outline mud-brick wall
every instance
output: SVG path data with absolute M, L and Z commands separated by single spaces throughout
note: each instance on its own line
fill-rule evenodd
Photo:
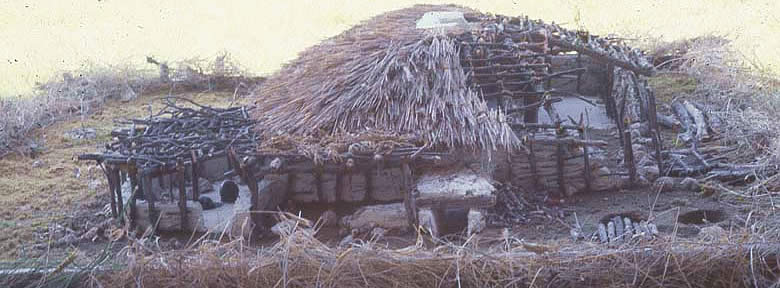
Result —
M 590 167 L 586 167 L 581 146 L 573 144 L 566 144 L 562 145 L 564 191 L 560 190 L 558 166 L 558 149 L 556 144 L 537 143 L 533 144 L 533 158 L 535 162 L 536 174 L 532 168 L 531 157 L 526 149 L 512 153 L 502 153 L 495 158 L 496 168 L 493 176 L 496 181 L 508 182 L 531 193 L 558 193 L 562 191 L 566 196 L 584 192 L 586 185 L 584 172 L 587 168 L 591 174 L 591 190 L 601 190 L 599 178 L 599 169 L 604 167 L 601 158 L 592 153 L 589 160 Z
M 377 169 L 348 171 L 339 174 L 333 173 L 323 173 L 318 175 L 310 173 L 287 174 L 282 180 L 289 183 L 290 200 L 306 203 L 328 203 L 361 202 L 365 201 L 372 202 L 390 202 L 403 200 L 401 181 L 402 173 L 400 168 Z

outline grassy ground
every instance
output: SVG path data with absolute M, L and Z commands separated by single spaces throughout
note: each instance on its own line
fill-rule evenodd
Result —
M 108 201 L 107 184 L 101 169 L 89 161 L 77 161 L 77 156 L 84 153 L 99 151 L 104 143 L 109 141 L 114 119 L 148 116 L 151 107 L 152 111 L 158 111 L 161 106 L 157 100 L 162 95 L 146 95 L 129 102 L 110 101 L 98 111 L 84 119 L 79 118 L 57 123 L 34 133 L 34 137 L 42 140 L 45 150 L 34 158 L 13 154 L 0 159 L 0 220 L 0 258 L 6 259 L 21 256 L 35 256 L 36 252 L 24 248 L 30 244 L 48 241 L 40 236 L 54 223 L 65 224 L 100 213 Z M 200 103 L 215 106 L 227 106 L 231 99 L 233 93 L 195 93 L 183 95 Z M 97 138 L 89 140 L 71 140 L 62 135 L 66 132 L 78 127 L 88 127 L 96 129 Z

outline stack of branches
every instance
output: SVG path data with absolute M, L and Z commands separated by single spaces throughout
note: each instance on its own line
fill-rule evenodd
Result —
M 241 240 L 225 243 L 207 241 L 179 251 L 155 251 L 145 246 L 137 239 L 128 246 L 128 264 L 119 270 L 96 273 L 91 283 L 106 287 L 147 286 L 161 287 L 178 286 L 211 287 L 257 286 L 268 287 L 432 287 L 450 286 L 481 287 L 514 286 L 527 287 L 767 287 L 778 281 L 777 244 L 718 244 L 665 242 L 612 249 L 597 245 L 552 246 L 530 243 L 508 236 L 494 242 L 495 246 L 478 248 L 475 242 L 456 244 L 434 239 L 434 248 L 425 248 L 422 234 L 415 245 L 399 249 L 389 248 L 373 239 L 365 242 L 355 242 L 344 247 L 329 247 L 315 238 L 316 231 L 307 220 L 293 220 L 287 229 L 279 229 L 280 241 L 271 247 L 256 249 L 248 248 Z
M 140 165 L 147 164 L 152 166 L 167 165 L 174 165 L 179 158 L 190 159 L 191 156 L 211 158 L 225 154 L 230 146 L 239 155 L 253 155 L 257 149 L 258 138 L 254 130 L 255 121 L 249 117 L 252 107 L 215 108 L 201 105 L 185 98 L 166 97 L 162 99 L 164 106 L 158 113 L 143 119 L 121 120 L 117 123 L 130 127 L 113 131 L 116 141 L 107 145 L 108 151 L 101 154 L 89 154 L 80 156 L 80 159 L 98 160 L 107 162 L 126 163 L 133 161 Z M 182 106 L 180 102 L 188 103 L 195 108 Z
M 682 127 L 678 139 L 687 146 L 687 152 L 672 158 L 667 168 L 677 166 L 679 174 L 705 175 L 708 179 L 719 180 L 728 184 L 750 184 L 748 191 L 765 193 L 780 188 L 780 182 L 776 178 L 780 147 L 780 128 L 774 116 L 780 111 L 780 102 L 776 101 L 780 93 L 780 81 L 756 62 L 739 55 L 731 48 L 729 39 L 716 36 L 705 36 L 666 44 L 656 48 L 653 54 L 657 67 L 663 69 L 661 73 L 681 74 L 694 79 L 697 87 L 690 94 L 676 95 L 669 108 L 676 119 L 671 119 L 672 125 Z

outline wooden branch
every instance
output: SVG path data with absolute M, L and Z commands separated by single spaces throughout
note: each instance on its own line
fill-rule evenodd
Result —
M 611 64 L 644 76 L 654 76 L 655 72 L 653 68 L 645 68 L 636 66 L 631 63 L 614 57 L 602 52 L 580 45 L 576 45 L 554 37 L 549 39 L 551 44 L 586 55 L 600 62 Z

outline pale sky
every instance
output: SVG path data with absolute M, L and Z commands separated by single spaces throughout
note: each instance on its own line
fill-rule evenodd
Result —
M 165 60 L 179 60 L 192 57 L 212 57 L 223 51 L 228 52 L 244 66 L 258 75 L 270 74 L 305 48 L 336 34 L 365 19 L 386 11 L 410 6 L 416 3 L 452 3 L 464 5 L 481 11 L 509 15 L 525 15 L 550 22 L 565 23 L 569 28 L 583 27 L 595 34 L 646 35 L 672 40 L 712 33 L 725 35 L 734 40 L 736 48 L 749 57 L 759 57 L 775 71 L 780 71 L 780 10 L 780 1 L 739 0 L 653 1 L 618 0 L 576 1 L 571 0 L 425 1 L 394 0 L 390 1 L 226 1 L 177 0 L 157 1 L 101 0 L 81 1 L 54 0 L 0 0 L 0 97 L 28 93 L 36 81 L 44 82 L 65 70 L 75 69 L 90 63 L 105 65 L 142 65 L 146 54 Z

